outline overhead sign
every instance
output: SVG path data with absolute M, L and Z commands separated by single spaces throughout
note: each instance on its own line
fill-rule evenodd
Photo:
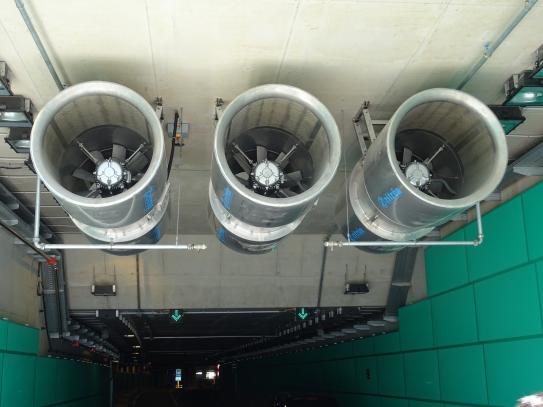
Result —
M 170 309 L 169 316 L 170 320 L 176 323 L 178 323 L 182 321 L 182 316 L 183 318 L 182 311 L 178 309 L 172 309 L 171 311 Z
M 306 311 L 304 307 L 302 307 L 298 312 L 297 314 L 298 318 L 302 320 L 302 321 L 306 319 L 309 315 L 310 314 Z

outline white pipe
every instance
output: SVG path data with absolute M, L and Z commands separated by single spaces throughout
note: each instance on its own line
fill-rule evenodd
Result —
M 405 242 L 387 241 L 325 241 L 323 246 L 332 248 L 337 247 L 348 247 L 352 246 L 359 247 L 380 247 L 401 246 L 410 247 L 417 246 L 415 247 L 426 246 L 478 246 L 482 244 L 484 239 L 481 211 L 479 201 L 475 206 L 477 222 L 477 230 L 478 234 L 476 240 L 460 241 L 409 241 Z
M 169 245 L 138 244 L 60 244 L 44 244 L 42 243 L 38 246 L 44 250 L 70 249 L 85 250 L 198 250 L 206 250 L 207 246 L 204 244 L 191 244 Z

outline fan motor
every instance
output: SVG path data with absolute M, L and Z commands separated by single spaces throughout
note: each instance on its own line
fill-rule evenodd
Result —
M 110 158 L 103 161 L 97 166 L 95 174 L 99 187 L 109 189 L 124 189 L 126 183 L 130 183 L 130 172 L 123 169 L 122 165 L 115 159 Z
M 252 173 L 250 174 L 252 179 L 254 179 L 253 186 L 253 190 L 262 190 L 266 191 L 273 190 L 278 190 L 281 184 L 285 182 L 285 176 L 279 165 L 272 161 L 264 160 L 256 165 Z

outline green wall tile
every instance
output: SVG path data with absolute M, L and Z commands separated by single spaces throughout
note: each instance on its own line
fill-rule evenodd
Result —
M 331 387 L 333 391 L 348 392 L 354 392 L 356 387 L 356 361 L 353 357 L 349 359 L 346 359 L 335 361 L 332 372 L 333 372 L 332 377 Z
M 476 342 L 478 338 L 477 333 L 477 325 L 473 287 L 468 286 L 433 298 L 432 301 L 432 315 L 435 345 L 440 347 L 443 346 Z
M 410 400 L 409 403 L 409 407 L 441 407 L 445 406 L 441 403 L 437 402 L 429 402 L 413 400 Z
M 403 363 L 403 354 L 396 354 L 392 355 L 381 356 L 377 358 L 377 364 L 379 388 L 379 393 L 384 395 L 397 396 L 405 396 L 404 368 Z
M 430 300 L 424 300 L 412 305 L 403 307 L 399 310 L 400 338 L 400 342 L 402 350 L 412 350 L 432 347 L 434 343 L 433 338 L 431 304 Z
M 479 345 L 446 349 L 440 349 L 438 353 L 441 399 L 445 401 L 474 404 L 487 404 L 487 399 L 483 347 Z
M 365 393 L 371 393 L 378 394 L 378 379 L 377 372 L 376 357 L 364 357 L 362 358 L 357 358 L 356 363 L 357 379 L 356 384 L 355 391 Z
M 34 395 L 35 363 L 36 357 L 28 355 L 14 354 L 5 353 L 4 355 L 2 381 L 2 390 L 0 402 L 0 407 L 34 407 Z
M 521 196 L 518 196 L 486 214 L 483 219 L 485 238 L 481 246 L 467 248 L 468 271 L 471 281 L 473 281 L 516 266 L 527 261 L 527 254 L 525 233 L 523 217 Z M 476 225 L 474 221 L 466 227 L 466 238 L 470 239 L 476 236 Z
M 338 344 L 331 347 L 332 353 L 334 358 L 348 358 L 353 356 L 353 342 L 351 341 L 350 341 Z
M 33 354 L 37 354 L 38 350 L 38 330 L 34 328 L 22 325 L 9 321 L 8 320 L 7 337 L 7 350 L 9 351 Z
M 540 209 L 543 201 L 543 183 L 538 184 L 522 194 L 522 199 L 524 212 L 528 254 L 530 259 L 534 259 L 543 257 L 543 211 Z
M 36 360 L 35 387 L 34 394 L 35 392 L 35 406 L 44 406 L 50 404 L 56 403 L 58 399 L 55 392 L 56 388 L 57 368 L 57 359 L 42 357 L 38 357 Z
M 411 352 L 404 354 L 406 393 L 407 397 L 440 400 L 439 376 L 437 352 L 433 351 Z
M 381 397 L 380 402 L 380 406 L 383 407 L 409 407 L 409 404 L 407 399 L 392 398 L 386 397 Z
M 356 406 L 362 407 L 381 407 L 380 402 L 380 398 L 376 396 L 372 396 L 364 395 L 363 396 L 359 396 L 357 402 Z
M 462 246 L 450 246 L 448 247 L 431 247 L 425 250 L 425 261 L 426 271 L 427 291 L 429 296 L 463 285 L 469 281 L 467 266 L 466 252 L 466 248 Z M 464 228 L 446 237 L 444 240 L 448 241 L 455 240 L 465 240 L 465 235 Z
M 489 397 L 489 404 L 499 406 L 510 407 L 515 405 L 518 398 L 543 390 L 543 338 L 494 343 L 484 345 L 485 351 L 487 378 Z
M 3 378 L 2 380 L 3 374 L 3 369 L 4 353 L 0 352 L 0 407 L 1 407 L 2 393 L 2 386 Z
M 373 337 L 366 337 L 368 338 L 364 338 L 357 340 L 356 339 L 353 343 L 353 355 L 358 356 L 363 356 L 370 355 L 374 354 L 374 342 Z
M 399 332 L 392 332 L 387 334 L 374 337 L 374 349 L 376 354 L 397 352 L 400 351 L 400 347 Z
M 534 265 L 528 265 L 480 282 L 475 285 L 475 293 L 480 340 L 488 340 L 537 334 L 542 332 L 540 307 L 538 293 L 537 282 Z
M 541 261 L 536 264 L 536 271 L 538 283 L 539 298 L 540 302 L 541 311 L 542 319 L 543 317 L 543 261 Z
M 6 349 L 7 341 L 7 329 L 8 323 L 6 320 L 0 319 L 0 351 L 4 350 Z

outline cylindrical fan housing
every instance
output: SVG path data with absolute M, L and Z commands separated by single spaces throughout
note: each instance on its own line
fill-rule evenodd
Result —
M 246 253 L 259 253 L 271 250 L 277 242 L 296 228 L 335 175 L 341 155 L 341 140 L 334 118 L 320 101 L 305 91 L 287 85 L 271 84 L 253 88 L 238 96 L 226 107 L 216 127 L 215 133 L 210 190 L 210 221 L 220 241 L 233 249 Z
M 77 227 L 93 240 L 112 243 L 129 242 L 147 243 L 159 241 L 161 234 L 161 226 L 168 204 L 167 161 L 165 157 L 165 146 L 162 126 L 151 105 L 137 93 L 121 85 L 107 82 L 93 81 L 72 86 L 62 91 L 47 103 L 39 113 L 33 126 L 31 136 L 31 157 L 37 173 L 58 202 L 70 216 Z
M 507 149 L 504 133 L 498 120 L 488 107 L 477 99 L 461 91 L 435 88 L 421 92 L 413 96 L 402 104 L 369 148 L 365 157 L 355 165 L 348 183 L 348 203 L 343 196 L 338 202 L 337 218 L 342 232 L 350 241 L 370 241 L 381 240 L 402 242 L 419 239 L 435 228 L 488 196 L 500 183 L 507 165 Z M 401 249 L 397 247 L 377 248 L 359 247 L 375 251 L 385 251 Z

